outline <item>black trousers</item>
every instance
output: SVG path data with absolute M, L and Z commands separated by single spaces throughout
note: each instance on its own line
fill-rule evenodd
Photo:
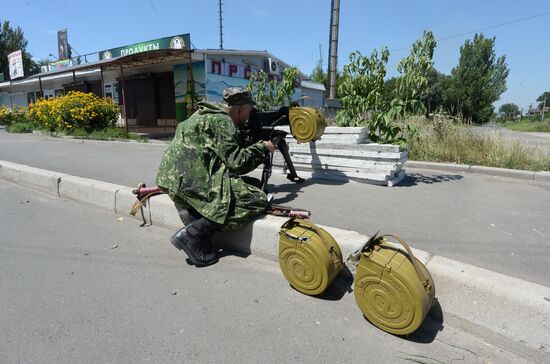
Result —
M 223 225 L 212 221 L 204 217 L 193 208 L 187 208 L 187 212 L 194 220 L 186 225 L 187 233 L 192 237 L 200 241 L 206 241 L 210 242 L 214 233 L 222 228 Z M 181 217 L 181 211 L 180 214 Z

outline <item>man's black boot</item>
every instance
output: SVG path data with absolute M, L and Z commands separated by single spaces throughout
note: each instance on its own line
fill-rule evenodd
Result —
M 171 242 L 176 248 L 184 250 L 188 256 L 190 261 L 198 267 L 210 265 L 216 263 L 218 260 L 218 254 L 214 251 L 207 251 L 203 242 L 190 236 L 187 230 L 188 226 L 177 231 L 171 238 Z
M 173 235 L 171 236 L 170 240 L 173 246 L 177 248 L 179 250 L 183 250 L 183 246 L 185 242 L 184 240 L 180 240 L 180 238 L 178 238 L 178 235 L 181 236 L 185 233 L 188 226 L 185 226 L 179 230 Z

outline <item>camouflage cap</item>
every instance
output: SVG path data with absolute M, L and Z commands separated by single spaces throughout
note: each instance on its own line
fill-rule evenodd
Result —
M 240 87 L 232 87 L 224 90 L 223 95 L 223 99 L 226 104 L 230 106 L 237 106 L 249 104 L 252 105 L 256 105 L 249 91 L 244 89 Z

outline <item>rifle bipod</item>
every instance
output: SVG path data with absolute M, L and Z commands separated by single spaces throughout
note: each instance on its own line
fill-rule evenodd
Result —
M 284 137 L 279 137 L 272 139 L 277 148 L 281 153 L 283 157 L 286 167 L 290 173 L 287 173 L 287 179 L 292 182 L 297 183 L 302 183 L 306 180 L 298 176 L 296 170 L 290 157 L 289 152 L 288 145 Z M 267 183 L 272 174 L 273 158 L 273 154 L 265 151 L 263 166 L 260 188 L 266 193 L 268 193 L 267 188 Z
M 138 210 L 140 211 L 142 216 L 143 222 L 140 226 L 141 227 L 145 226 L 147 223 L 144 213 L 143 208 L 147 206 L 147 202 L 151 197 L 165 193 L 161 188 L 157 186 L 151 187 L 146 187 L 145 183 L 140 183 L 132 192 L 136 197 L 137 201 L 133 205 L 130 212 L 130 215 L 135 216 Z M 149 218 L 151 222 L 150 225 L 152 224 L 151 210 L 149 208 Z
M 285 139 L 280 139 L 277 143 L 277 147 L 281 153 L 285 162 L 287 168 L 288 168 L 289 172 L 287 175 L 287 179 L 295 183 L 301 183 L 306 180 L 298 176 L 296 170 L 290 157 L 288 145 Z

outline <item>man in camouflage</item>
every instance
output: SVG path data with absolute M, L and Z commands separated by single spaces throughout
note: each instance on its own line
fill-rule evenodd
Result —
M 177 127 L 174 139 L 164 154 L 155 183 L 168 193 L 182 216 L 189 214 L 192 218 L 184 222 L 185 226 L 171 237 L 171 241 L 174 246 L 185 251 L 191 262 L 197 266 L 205 266 L 218 262 L 218 252 L 213 249 L 211 241 L 215 231 L 238 229 L 266 210 L 268 203 L 266 195 L 262 190 L 244 181 L 240 176 L 257 168 L 263 161 L 266 150 L 272 154 L 275 146 L 269 141 L 261 141 L 244 148 L 240 145 L 237 138 L 238 129 L 249 119 L 254 103 L 249 92 L 239 88 L 230 88 L 224 91 L 223 103 L 219 104 L 200 102 L 198 111 Z

